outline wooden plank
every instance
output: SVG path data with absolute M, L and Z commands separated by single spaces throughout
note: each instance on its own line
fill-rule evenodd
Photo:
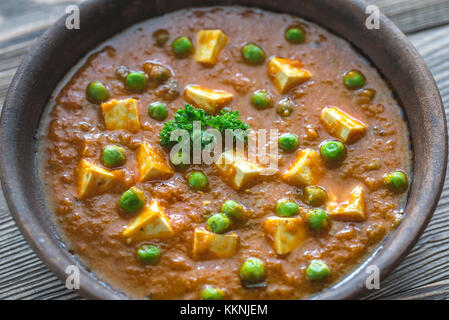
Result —
M 9 0 L 5 1 L 0 1 L 0 48 L 16 43 L 34 34 L 35 39 L 41 34 L 57 19 L 65 13 L 65 9 L 68 5 L 81 3 L 84 0 Z
M 12 219 L 6 206 L 2 191 L 0 194 L 0 300 L 7 299 L 70 299 L 79 298 L 76 293 L 65 288 L 62 282 L 53 275 L 28 245 Z
M 69 5 L 82 3 L 83 0 L 11 0 L 0 2 L 0 47 L 9 45 L 27 36 L 31 33 L 35 33 L 36 38 L 59 17 L 65 13 L 65 8 Z M 394 22 L 405 32 L 409 33 L 441 25 L 449 22 L 449 0 L 367 0 L 367 3 L 376 5 Z
M 368 3 L 377 5 L 403 32 L 410 33 L 443 25 L 449 22 L 449 0 L 369 0 Z
M 395 271 L 381 285 L 381 289 L 371 293 L 365 298 L 396 299 L 449 299 L 449 184 L 447 183 L 434 217 L 420 240 L 414 249 Z M 26 243 L 10 215 L 1 192 L 0 193 L 0 299 L 80 299 L 76 293 L 67 289 L 45 266 Z M 5 94 L 14 73 L 21 60 L 37 37 L 54 21 L 56 17 L 63 14 L 65 6 L 77 2 L 72 0 L 10 0 L 0 2 L 0 40 L 0 74 L 0 105 L 3 104 Z M 409 32 L 449 22 L 449 0 L 370 0 L 375 4 L 405 31 Z M 417 33 L 409 37 L 427 61 L 439 85 L 447 113 L 449 108 L 449 26 Z M 17 26 L 21 26 L 14 34 L 10 32 Z

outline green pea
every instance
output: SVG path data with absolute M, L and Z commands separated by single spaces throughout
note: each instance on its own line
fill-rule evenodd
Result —
M 125 83 L 126 87 L 131 91 L 136 92 L 140 92 L 144 90 L 146 86 L 147 82 L 147 77 L 144 72 L 136 71 L 135 72 L 131 72 L 126 76 Z
M 345 86 L 349 89 L 358 89 L 364 86 L 365 84 L 365 79 L 364 75 L 360 72 L 356 70 L 352 70 L 346 73 L 345 74 L 343 80 Z
M 285 37 L 287 41 L 294 44 L 298 44 L 304 42 L 305 38 L 305 32 L 302 28 L 298 27 L 291 27 L 287 29 L 285 33 Z
M 322 188 L 317 186 L 306 186 L 304 190 L 304 194 L 303 201 L 307 204 L 315 207 L 323 205 L 326 201 L 327 199 L 327 195 L 326 191 Z
M 223 290 L 210 286 L 206 286 L 206 287 L 202 292 L 202 299 L 205 300 L 222 300 L 225 294 Z
M 306 276 L 308 280 L 322 280 L 330 275 L 331 272 L 329 268 L 325 262 L 321 260 L 316 259 L 311 261 L 306 270 Z
M 245 61 L 249 64 L 256 65 L 263 63 L 265 59 L 265 53 L 263 49 L 259 46 L 255 44 L 251 43 L 250 43 L 242 47 L 242 56 Z
M 176 38 L 171 44 L 172 48 L 172 49 L 176 56 L 181 57 L 183 57 L 189 55 L 193 50 L 193 45 L 189 37 L 185 36 L 184 36 Z
M 264 262 L 258 258 L 252 257 L 246 260 L 242 265 L 240 269 L 240 276 L 242 280 L 249 282 L 260 282 L 260 281 L 264 280 L 265 277 Z
M 138 189 L 138 188 L 133 186 L 130 189 L 123 193 L 120 199 L 120 207 L 125 211 L 129 213 L 137 212 L 138 211 L 143 208 L 144 205 L 146 200 L 142 190 Z
M 400 171 L 396 171 L 388 174 L 384 176 L 384 182 L 388 188 L 392 191 L 396 193 L 402 193 L 407 190 L 408 186 L 408 180 L 407 176 L 404 172 Z
M 292 216 L 298 214 L 299 212 L 299 206 L 294 202 L 290 200 L 286 199 L 279 199 L 276 205 L 276 212 L 279 216 L 286 217 Z
M 113 145 L 108 145 L 103 149 L 102 154 L 102 161 L 105 166 L 110 167 L 116 167 L 121 165 L 125 162 L 126 158 L 125 154 L 125 150 L 121 147 Z
M 149 116 L 154 119 L 157 120 L 161 121 L 165 119 L 166 118 L 168 113 L 167 112 L 166 104 L 161 102 L 153 102 L 155 103 L 151 103 L 148 109 Z
M 292 101 L 288 98 L 285 98 L 280 101 L 279 102 L 277 106 L 277 112 L 280 116 L 285 117 L 289 116 L 293 112 L 294 106 Z
M 222 205 L 221 212 L 234 219 L 242 219 L 244 216 L 245 211 L 243 206 L 239 203 L 233 200 L 228 200 Z
M 139 247 L 137 251 L 137 255 L 140 259 L 142 262 L 152 264 L 156 263 L 159 259 L 161 254 L 160 250 L 157 246 L 153 245 L 144 244 Z
M 158 83 L 162 83 L 169 79 L 171 75 L 171 73 L 169 69 L 161 65 L 156 65 L 152 66 L 151 70 L 148 75 L 150 81 Z
M 206 224 L 206 229 L 212 232 L 217 233 L 222 233 L 226 231 L 229 228 L 230 224 L 230 220 L 228 216 L 222 213 L 216 213 L 209 217 Z
M 329 225 L 329 218 L 327 212 L 321 209 L 317 208 L 308 211 L 308 222 L 311 228 L 318 231 L 327 228 Z
M 191 172 L 188 176 L 188 183 L 191 188 L 195 190 L 203 190 L 207 188 L 208 184 L 208 180 L 205 174 L 200 171 L 193 171 L 195 172 Z
M 258 109 L 264 109 L 269 108 L 273 106 L 273 101 L 272 97 L 269 92 L 268 92 L 264 90 L 257 90 L 253 95 L 251 99 L 251 104 Z
M 163 29 L 160 29 L 153 32 L 152 37 L 155 45 L 160 47 L 165 45 L 169 39 L 169 33 L 167 30 Z
M 279 144 L 280 148 L 286 151 L 293 151 L 297 149 L 299 145 L 299 141 L 297 136 L 295 134 L 289 133 L 283 133 L 279 138 Z
M 343 143 L 339 141 L 332 140 L 328 140 L 323 142 L 320 147 L 320 153 L 323 159 L 328 162 L 330 163 L 334 163 L 338 162 L 342 160 L 345 154 L 345 147 Z
M 87 88 L 87 93 L 88 97 L 92 102 L 99 103 L 106 101 L 109 97 L 109 91 L 107 87 L 102 83 L 98 81 L 94 81 L 90 83 L 89 84 Z

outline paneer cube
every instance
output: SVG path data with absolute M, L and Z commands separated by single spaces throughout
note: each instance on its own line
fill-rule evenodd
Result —
M 302 149 L 297 151 L 296 159 L 290 166 L 287 170 L 282 173 L 281 178 L 290 184 L 297 186 L 303 186 L 314 185 L 318 183 L 324 172 L 324 170 L 321 158 L 318 152 L 314 150 L 310 149 Z
M 115 186 L 122 180 L 124 176 L 123 171 L 119 170 L 111 171 L 103 168 L 87 160 L 82 159 L 79 166 L 78 171 L 78 186 L 77 190 L 79 199 L 83 199 L 92 196 L 104 193 L 110 190 Z
M 141 182 L 151 180 L 161 180 L 166 179 L 171 177 L 174 173 L 173 169 L 168 165 L 166 160 L 159 150 L 150 146 L 147 142 L 143 142 L 139 147 L 137 151 L 136 156 L 138 164 L 138 181 Z
M 264 223 L 264 230 L 271 243 L 272 246 L 278 255 L 283 255 L 287 254 L 291 252 L 301 244 L 306 237 L 306 229 L 305 225 L 303 221 L 300 217 L 289 218 L 281 217 L 268 217 Z
M 335 107 L 327 107 L 322 110 L 321 115 L 321 121 L 323 125 L 330 134 L 340 139 L 346 143 L 352 143 L 356 141 L 362 137 L 365 133 L 366 129 L 366 125 L 360 121 L 356 119 L 339 109 Z
M 196 61 L 209 65 L 213 65 L 217 63 L 218 55 L 225 45 L 228 37 L 226 35 L 222 30 L 217 29 L 215 30 L 201 30 L 197 32 L 196 37 L 196 52 L 195 57 Z
M 140 130 L 140 122 L 138 106 L 138 100 L 131 98 L 127 99 L 120 99 L 122 100 L 113 99 L 106 102 L 101 105 L 102 110 L 106 127 L 109 130 L 121 130 L 119 129 L 127 130 L 134 133 Z
M 208 231 L 202 228 L 197 228 L 194 230 L 193 243 L 193 255 L 194 259 L 209 258 L 227 258 L 233 256 L 237 252 L 239 243 L 239 237 L 236 233 L 222 234 L 216 234 Z
M 268 64 L 268 74 L 281 94 L 286 93 L 290 89 L 295 86 L 305 82 L 309 80 L 312 76 L 310 72 L 302 68 L 302 63 L 298 60 L 278 58 L 279 57 L 273 57 Z
M 364 191 L 363 186 L 359 185 L 352 190 L 349 200 L 345 202 L 335 205 L 335 203 L 329 202 L 327 206 L 327 210 L 330 216 L 336 220 L 351 221 L 358 222 L 366 220 L 366 211 L 364 197 Z
M 192 103 L 195 107 L 203 109 L 210 114 L 216 114 L 220 109 L 229 104 L 233 97 L 232 93 L 222 90 L 211 89 L 195 85 L 190 85 L 185 89 L 184 96 L 186 100 L 190 103 Z
M 239 190 L 243 188 L 248 187 L 258 182 L 263 170 L 261 166 L 252 163 L 247 160 L 241 155 L 235 154 L 233 150 L 229 150 L 222 153 L 215 163 L 217 168 L 224 179 L 229 182 L 234 189 Z
M 131 240 L 140 241 L 158 238 L 159 239 L 163 239 L 171 237 L 174 233 L 174 232 L 169 219 L 160 205 L 157 200 L 153 200 L 150 205 L 146 206 L 143 210 L 129 226 L 125 227 L 122 233 L 123 236 Z

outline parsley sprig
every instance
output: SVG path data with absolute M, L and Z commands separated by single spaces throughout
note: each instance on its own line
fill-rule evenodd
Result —
M 243 122 L 238 111 L 222 110 L 219 115 L 212 116 L 208 114 L 202 109 L 196 108 L 186 103 L 184 110 L 183 108 L 178 109 L 174 117 L 174 119 L 165 123 L 159 135 L 160 137 L 160 143 L 163 147 L 170 148 L 178 142 L 169 140 L 172 132 L 178 129 L 183 129 L 189 132 L 191 145 L 193 145 L 194 139 L 199 137 L 193 137 L 199 133 L 194 132 L 193 122 L 198 121 L 201 126 L 200 136 L 202 149 L 203 148 L 215 140 L 209 135 L 205 134 L 205 130 L 209 128 L 214 128 L 224 135 L 226 129 L 234 130 L 241 130 L 240 135 L 245 133 L 249 129 L 249 125 Z M 234 135 L 234 139 L 239 138 L 239 135 Z

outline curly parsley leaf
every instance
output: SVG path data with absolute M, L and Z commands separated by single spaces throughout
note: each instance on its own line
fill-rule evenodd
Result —
M 160 143 L 163 147 L 170 148 L 178 142 L 170 140 L 172 132 L 178 129 L 186 130 L 190 134 L 191 142 L 191 147 L 195 138 L 193 123 L 197 120 L 201 125 L 201 144 L 202 148 L 213 142 L 213 138 L 203 132 L 209 128 L 214 128 L 224 135 L 226 129 L 233 130 L 240 130 L 239 136 L 243 134 L 249 129 L 249 125 L 243 122 L 238 111 L 228 111 L 222 110 L 220 114 L 215 116 L 210 116 L 202 109 L 196 108 L 191 105 L 186 104 L 184 109 L 178 109 L 174 117 L 174 119 L 165 123 L 159 135 L 160 137 Z
M 222 110 L 220 115 L 213 116 L 209 118 L 208 125 L 216 129 L 224 134 L 226 129 L 233 130 L 240 130 L 245 131 L 249 129 L 249 125 L 245 123 L 241 120 L 240 115 L 238 111 L 228 111 Z

